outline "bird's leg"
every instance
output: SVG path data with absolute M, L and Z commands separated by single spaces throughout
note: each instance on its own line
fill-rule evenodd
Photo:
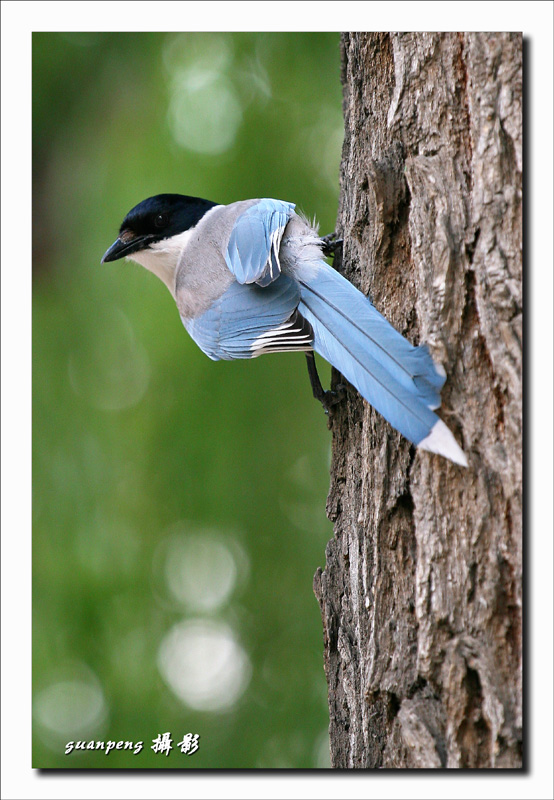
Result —
M 327 257 L 333 256 L 336 251 L 341 247 L 343 243 L 343 239 L 337 238 L 337 234 L 334 232 L 323 237 L 320 238 L 323 243 L 322 250 L 323 254 Z
M 315 359 L 314 351 L 310 351 L 305 353 L 307 361 L 307 366 L 314 398 L 321 402 L 326 414 L 329 414 L 330 409 L 344 398 L 345 394 L 345 387 L 341 384 L 337 385 L 336 390 L 329 390 L 325 391 L 322 386 L 317 370 Z

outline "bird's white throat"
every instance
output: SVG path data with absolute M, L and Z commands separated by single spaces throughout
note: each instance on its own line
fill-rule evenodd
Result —
M 146 249 L 133 253 L 129 257 L 159 277 L 167 286 L 172 294 L 175 295 L 175 271 L 183 250 L 193 234 L 194 227 L 171 237 L 152 244 Z

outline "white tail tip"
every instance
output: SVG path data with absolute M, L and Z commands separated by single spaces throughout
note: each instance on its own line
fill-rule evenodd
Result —
M 419 443 L 417 447 L 443 456 L 455 463 L 467 468 L 468 464 L 466 456 L 457 443 L 452 433 L 442 420 L 438 419 L 428 436 Z

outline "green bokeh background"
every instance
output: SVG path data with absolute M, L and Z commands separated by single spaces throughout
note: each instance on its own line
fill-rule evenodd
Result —
M 251 197 L 274 197 L 294 202 L 327 233 L 334 229 L 342 132 L 339 34 L 200 34 L 42 33 L 33 35 L 33 470 L 34 562 L 33 566 L 34 766 L 46 768 L 309 768 L 329 766 L 321 620 L 311 583 L 333 529 L 324 514 L 329 475 L 330 437 L 321 408 L 312 399 L 303 354 L 274 355 L 249 362 L 211 362 L 187 336 L 166 286 L 133 262 L 99 265 L 127 210 L 145 197 L 165 191 L 198 195 L 223 203 Z M 169 730 L 176 745 L 187 731 L 200 734 L 200 749 L 193 755 L 153 753 L 152 739 Z M 145 742 L 138 756 L 126 750 L 63 753 L 67 740 Z

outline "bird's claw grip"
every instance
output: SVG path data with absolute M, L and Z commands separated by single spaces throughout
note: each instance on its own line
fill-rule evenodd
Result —
M 338 384 L 334 390 L 326 390 L 319 399 L 322 405 L 326 415 L 329 415 L 331 409 L 346 397 L 346 386 L 342 384 Z
M 328 257 L 333 256 L 336 251 L 341 247 L 343 243 L 343 239 L 337 237 L 336 231 L 321 238 L 322 246 L 322 251 L 324 255 Z

